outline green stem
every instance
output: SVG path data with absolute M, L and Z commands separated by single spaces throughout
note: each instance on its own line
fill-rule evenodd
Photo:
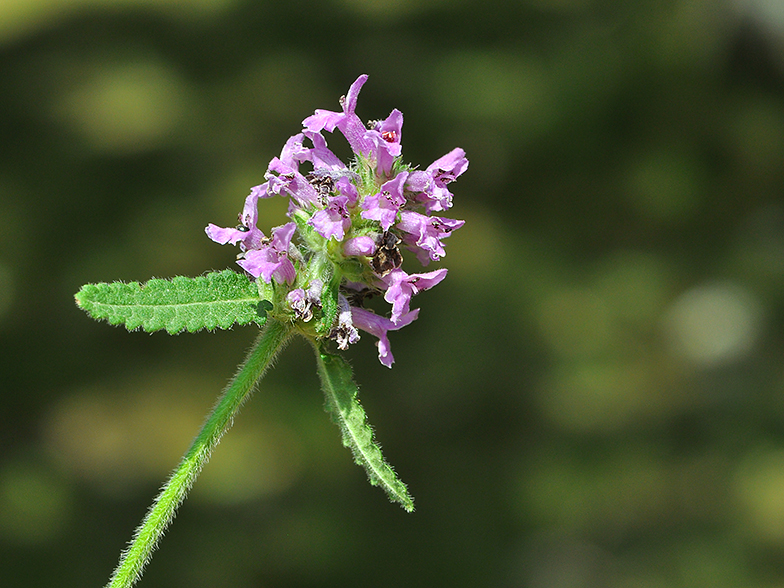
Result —
M 177 509 L 223 434 L 232 426 L 233 419 L 266 370 L 292 333 L 291 328 L 269 318 L 241 368 L 226 388 L 179 465 L 156 498 L 136 532 L 128 549 L 124 552 L 107 588 L 129 588 L 137 581 L 164 531 L 173 518 Z

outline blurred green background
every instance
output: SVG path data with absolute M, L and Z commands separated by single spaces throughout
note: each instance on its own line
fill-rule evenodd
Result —
M 447 243 L 448 280 L 416 298 L 420 320 L 391 337 L 397 363 L 391 371 L 379 364 L 369 335 L 349 351 L 366 408 L 388 458 L 416 497 L 418 511 L 409 516 L 368 485 L 324 411 L 310 350 L 302 341 L 289 346 L 216 452 L 149 566 L 141 586 L 242 587 L 412 586 L 570 588 L 783 587 L 784 573 L 784 4 L 779 0 L 519 0 L 334 0 L 329 2 L 228 0 L 6 0 L 0 4 L 0 391 L 0 572 L 3 586 L 102 586 L 163 479 L 175 464 L 256 334 L 254 328 L 173 337 L 126 332 L 91 320 L 74 306 L 73 295 L 83 283 L 187 275 L 233 266 L 235 250 L 208 241 L 205 224 L 232 225 L 250 186 L 261 183 L 267 163 L 315 108 L 333 109 L 359 73 L 371 74 L 358 103 L 362 119 L 384 118 L 395 106 L 404 112 L 403 151 L 407 160 L 425 166 L 457 145 L 465 149 L 472 165 L 455 187 L 454 216 L 467 222 Z M 284 200 L 262 202 L 260 228 L 283 223 Z M 329 142 L 342 155 L 342 138 Z

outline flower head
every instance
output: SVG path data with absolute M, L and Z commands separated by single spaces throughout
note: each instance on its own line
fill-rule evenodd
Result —
M 295 322 L 307 337 L 334 339 L 341 350 L 359 340 L 359 329 L 376 336 L 380 362 L 390 367 L 393 361 L 387 333 L 401 328 L 417 318 L 419 309 L 410 310 L 411 297 L 434 286 L 446 278 L 446 268 L 424 273 L 406 273 L 402 268 L 405 251 L 411 251 L 424 266 L 445 256 L 444 239 L 465 222 L 433 215 L 450 209 L 453 196 L 447 186 L 468 169 L 464 150 L 455 148 L 422 171 L 404 163 L 401 158 L 403 113 L 395 109 L 386 118 L 365 125 L 356 113 L 358 97 L 368 77 L 362 74 L 340 100 L 340 111 L 318 110 L 303 121 L 303 130 L 289 139 L 278 156 L 269 161 L 264 183 L 251 189 L 236 227 L 223 228 L 210 224 L 206 229 L 207 235 L 217 243 L 239 245 L 238 264 L 259 282 L 260 290 L 272 303 L 271 317 Z M 258 200 L 278 195 L 289 198 L 289 223 L 273 228 L 268 239 L 258 227 Z M 353 160 L 345 164 L 329 149 L 324 133 L 333 133 L 337 128 L 354 152 Z M 362 307 L 364 298 L 380 294 L 391 306 L 389 319 Z

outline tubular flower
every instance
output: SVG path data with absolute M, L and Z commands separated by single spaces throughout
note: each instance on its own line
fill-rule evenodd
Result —
M 209 238 L 220 244 L 233 244 L 241 248 L 237 263 L 255 279 L 263 296 L 272 303 L 272 317 L 291 322 L 312 339 L 333 339 L 341 350 L 360 339 L 359 329 L 376 337 L 381 364 L 391 367 L 393 359 L 387 334 L 416 320 L 419 309 L 410 310 L 411 297 L 438 284 L 446 277 L 446 268 L 424 273 L 407 274 L 402 268 L 405 251 L 411 251 L 423 266 L 446 255 L 443 240 L 465 222 L 433 215 L 450 209 L 453 196 L 448 186 L 469 167 L 463 149 L 455 148 L 422 171 L 404 163 L 401 157 L 403 114 L 395 108 L 386 119 L 363 124 L 356 111 L 359 93 L 368 76 L 362 75 L 352 84 L 346 96 L 340 99 L 341 111 L 317 110 L 303 121 L 303 130 L 289 139 L 278 156 L 269 161 L 264 183 L 251 189 L 236 227 L 221 228 L 210 223 L 205 230 Z M 289 197 L 289 223 L 273 228 L 269 238 L 258 228 L 258 200 L 275 196 Z M 331 133 L 338 129 L 353 150 L 353 160 L 345 164 L 328 148 L 323 132 Z M 362 307 L 363 300 L 370 295 L 381 295 L 392 305 L 388 319 Z
M 272 229 L 272 240 L 263 240 L 259 248 L 246 251 L 238 263 L 244 269 L 255 278 L 261 277 L 265 282 L 270 283 L 273 277 L 278 284 L 293 284 L 296 278 L 296 271 L 288 255 L 289 248 L 292 238 L 297 226 L 292 222 Z
M 382 280 L 388 285 L 383 299 L 392 304 L 391 321 L 396 325 L 402 320 L 403 316 L 409 314 L 409 306 L 411 297 L 421 291 L 429 289 L 441 282 L 446 276 L 447 270 L 444 268 L 423 274 L 415 274 L 409 275 L 401 269 L 394 270 Z

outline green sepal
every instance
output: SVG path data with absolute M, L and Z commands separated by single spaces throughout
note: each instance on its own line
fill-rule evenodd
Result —
M 338 296 L 339 294 L 339 286 L 342 278 L 339 274 L 335 273 L 328 282 L 326 282 L 322 290 L 321 302 L 322 306 L 322 317 L 317 327 L 317 332 L 320 337 L 328 336 L 336 322 L 339 312 Z
M 149 332 L 164 330 L 173 335 L 184 330 L 194 332 L 203 329 L 229 329 L 235 324 L 244 325 L 252 322 L 261 325 L 265 323 L 267 310 L 271 309 L 271 304 L 261 299 L 257 286 L 248 276 L 229 270 L 214 272 L 196 278 L 178 277 L 171 279 L 152 279 L 143 284 L 136 282 L 126 283 L 122 282 L 87 284 L 75 295 L 77 305 L 84 310 L 94 319 L 105 320 L 114 325 L 124 324 L 128 330 L 142 329 Z
M 343 445 L 351 449 L 356 463 L 362 466 L 366 471 L 371 484 L 382 486 L 392 501 L 400 503 L 407 512 L 414 512 L 414 502 L 406 486 L 397 476 L 393 469 L 384 459 L 379 445 L 375 442 L 373 431 L 367 421 L 365 412 L 358 399 L 358 388 L 354 381 L 351 367 L 342 357 L 325 352 L 323 348 L 316 347 L 318 370 L 326 400 L 325 409 L 341 430 Z

